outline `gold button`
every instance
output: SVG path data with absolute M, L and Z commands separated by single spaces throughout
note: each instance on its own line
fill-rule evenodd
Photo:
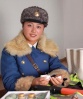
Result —
M 24 76 L 24 73 L 21 74 Z
M 25 61 L 21 61 L 22 64 L 25 64 Z
M 48 62 L 46 61 L 48 60 L 44 60 L 44 63 Z

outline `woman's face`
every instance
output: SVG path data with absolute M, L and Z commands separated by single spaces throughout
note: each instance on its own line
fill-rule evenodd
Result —
M 28 42 L 29 43 L 33 45 L 34 44 L 37 42 L 43 33 L 44 29 L 44 25 L 39 23 L 31 22 L 25 22 L 23 26 L 23 31 L 24 35 Z

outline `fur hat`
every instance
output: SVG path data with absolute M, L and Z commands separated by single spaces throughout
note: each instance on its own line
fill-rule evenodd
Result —
M 43 24 L 44 24 L 45 28 L 47 26 L 48 22 L 48 14 L 45 10 L 41 8 L 36 6 L 32 6 L 32 7 L 25 8 L 22 13 L 21 16 L 21 20 L 20 20 L 22 24 L 27 21 L 40 23 Z

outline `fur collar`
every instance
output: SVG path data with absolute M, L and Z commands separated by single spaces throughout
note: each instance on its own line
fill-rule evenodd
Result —
M 28 45 L 26 40 L 24 36 L 22 31 L 17 35 L 19 36 L 17 36 L 12 40 L 5 45 L 6 51 L 12 55 L 15 56 L 15 55 L 20 56 L 26 55 L 31 53 L 32 50 L 31 49 Z M 46 53 L 53 57 L 55 57 L 57 55 L 58 49 L 56 45 L 55 46 L 54 42 L 48 39 L 47 40 L 45 35 L 42 35 L 38 42 L 37 47 L 37 48 Z

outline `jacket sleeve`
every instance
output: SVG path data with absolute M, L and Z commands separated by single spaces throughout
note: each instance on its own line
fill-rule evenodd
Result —
M 30 89 L 32 82 L 34 78 L 33 76 L 25 76 L 27 77 L 23 77 L 19 78 L 15 84 L 15 89 L 18 91 L 26 91 Z
M 24 91 L 25 90 L 29 90 L 30 87 L 32 83 L 32 80 L 35 78 L 32 76 L 22 77 L 22 74 L 19 72 L 17 64 L 14 56 L 11 56 L 10 54 L 5 51 L 5 48 L 2 52 L 1 61 L 1 73 L 3 82 L 5 89 L 9 91 L 20 90 Z
M 56 75 L 61 75 L 63 77 L 64 81 L 63 84 L 64 82 L 63 86 L 60 87 L 65 87 L 69 85 L 70 81 L 70 75 L 66 66 L 63 65 L 58 58 L 59 57 L 54 57 L 56 58 L 50 58 L 50 73 L 49 74 L 50 76 L 54 75 L 58 76 Z

